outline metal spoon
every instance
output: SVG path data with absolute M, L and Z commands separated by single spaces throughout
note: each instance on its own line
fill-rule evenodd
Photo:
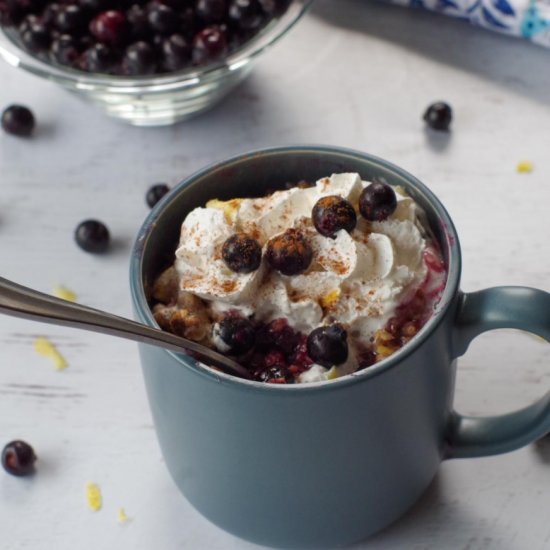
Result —
M 0 313 L 47 323 L 78 328 L 111 335 L 161 347 L 176 352 L 192 352 L 193 356 L 208 365 L 214 366 L 239 377 L 250 379 L 250 373 L 243 366 L 223 355 L 207 347 L 185 338 L 98 310 L 51 296 L 20 285 L 0 277 Z

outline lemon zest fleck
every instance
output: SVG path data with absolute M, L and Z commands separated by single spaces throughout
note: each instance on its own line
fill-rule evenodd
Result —
M 77 297 L 75 293 L 69 289 L 61 285 L 56 285 L 53 289 L 53 294 L 58 297 L 67 301 L 76 302 Z
M 102 498 L 101 491 L 98 485 L 89 481 L 86 485 L 86 498 L 88 506 L 91 510 L 95 512 L 99 511 L 102 507 Z
M 206 204 L 206 208 L 213 208 L 223 210 L 225 219 L 228 224 L 232 224 L 234 223 L 238 207 L 242 201 L 242 199 L 232 199 L 228 201 L 222 201 L 218 199 L 210 199 Z
M 336 368 L 336 367 L 333 366 L 327 373 L 327 378 L 328 380 L 332 380 L 338 378 L 338 372 Z
M 320 302 L 321 306 L 326 309 L 329 309 L 335 306 L 338 301 L 340 297 L 341 293 L 340 289 L 336 288 L 336 289 L 329 291 L 325 296 L 321 297 Z
M 403 186 L 399 185 L 398 185 L 394 187 L 395 192 L 401 196 L 406 197 L 408 197 L 409 196 L 406 190 Z
M 529 173 L 533 172 L 534 167 L 532 162 L 530 161 L 519 161 L 517 165 L 516 169 L 518 173 Z
M 127 516 L 127 515 L 124 508 L 123 507 L 119 507 L 117 511 L 117 520 L 119 524 L 123 524 L 129 521 L 131 521 L 131 518 Z
M 51 341 L 44 337 L 38 337 L 34 342 L 34 347 L 36 352 L 41 355 L 45 357 L 50 357 L 53 361 L 56 370 L 60 371 L 66 369 L 68 366 L 68 364 L 64 358 L 57 349 L 55 345 Z

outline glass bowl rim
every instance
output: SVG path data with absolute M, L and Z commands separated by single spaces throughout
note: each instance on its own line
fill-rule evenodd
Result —
M 101 88 L 122 92 L 151 91 L 162 89 L 191 87 L 207 80 L 215 80 L 248 64 L 280 39 L 297 23 L 310 7 L 315 0 L 292 0 L 287 10 L 280 16 L 266 25 L 263 29 L 244 45 L 228 56 L 221 63 L 211 64 L 202 69 L 193 67 L 172 73 L 140 76 L 124 76 L 90 73 L 46 62 L 19 47 L 17 43 L 9 37 L 11 28 L 0 26 L 0 56 L 11 66 L 21 68 L 37 76 L 52 80 L 70 87 L 83 90 Z

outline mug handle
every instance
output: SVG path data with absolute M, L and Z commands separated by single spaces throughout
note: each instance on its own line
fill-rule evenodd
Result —
M 453 333 L 453 354 L 455 358 L 465 353 L 471 341 L 478 335 L 485 331 L 503 328 L 513 328 L 533 333 L 550 342 L 550 293 L 532 288 L 510 287 L 497 287 L 460 295 L 458 310 Z M 527 407 L 504 415 L 483 417 L 464 416 L 452 411 L 446 437 L 445 459 L 475 457 L 494 455 L 514 450 L 533 442 L 550 431 L 550 391 L 545 396 Z

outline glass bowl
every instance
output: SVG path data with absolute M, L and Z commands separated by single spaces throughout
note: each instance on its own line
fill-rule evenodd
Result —
M 191 117 L 211 107 L 226 95 L 246 77 L 261 54 L 286 34 L 307 10 L 313 0 L 294 0 L 285 12 L 271 21 L 257 34 L 240 48 L 226 57 L 222 62 L 201 68 L 195 67 L 163 75 L 131 77 L 87 73 L 41 60 L 19 47 L 16 29 L 0 27 L 0 56 L 9 64 L 56 83 L 65 89 L 96 105 L 110 116 L 138 126 L 156 126 L 169 125 Z

